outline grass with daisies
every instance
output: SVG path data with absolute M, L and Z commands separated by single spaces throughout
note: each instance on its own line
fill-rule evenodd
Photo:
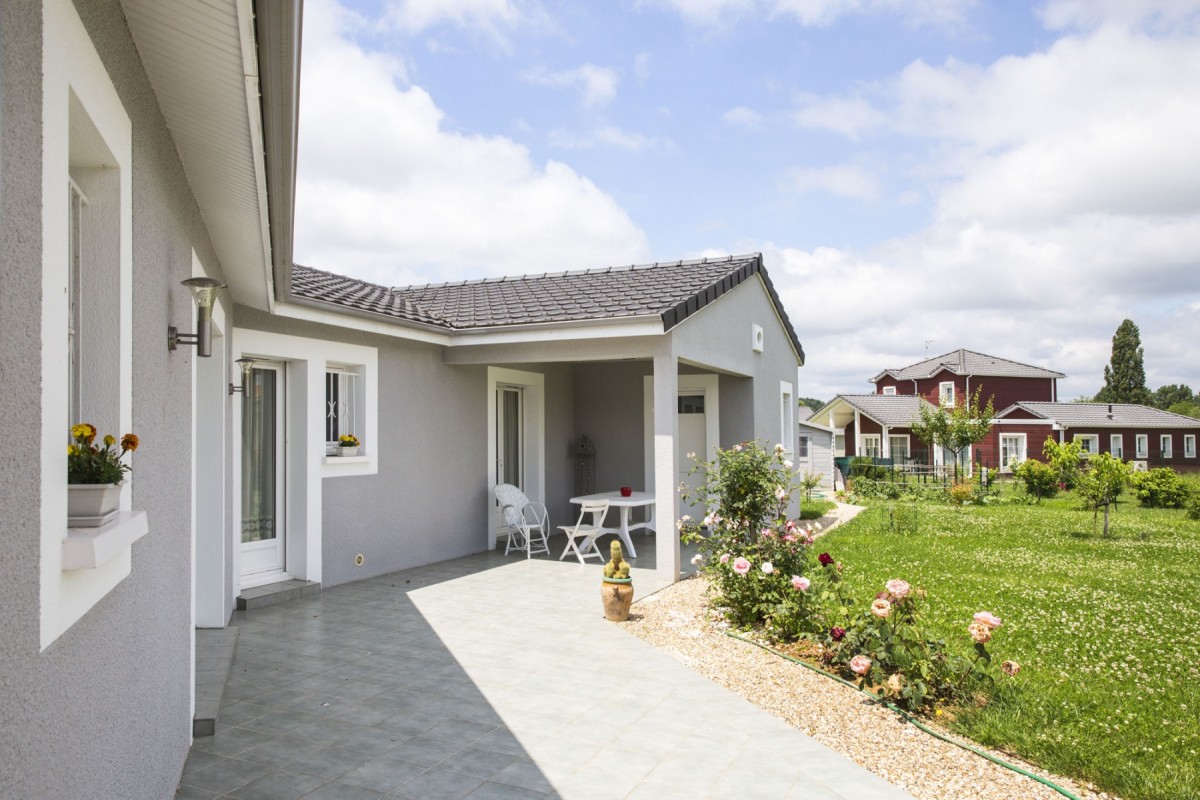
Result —
M 1141 508 L 1133 499 L 1120 503 L 1112 515 L 1110 538 L 1105 538 L 1076 498 L 1068 494 L 1034 505 L 1000 503 L 981 506 L 920 505 L 906 533 L 894 533 L 895 504 L 878 504 L 822 539 L 820 547 L 845 564 L 845 579 L 854 595 L 871 595 L 888 579 L 901 578 L 928 590 L 927 622 L 946 636 L 960 635 L 976 611 L 989 610 L 1005 620 L 989 647 L 995 658 L 1016 660 L 1022 668 L 1017 677 L 1000 680 L 991 703 L 959 711 L 947 724 L 964 735 L 1130 800 L 1171 800 L 1200 797 L 1200 522 L 1189 520 L 1183 510 Z

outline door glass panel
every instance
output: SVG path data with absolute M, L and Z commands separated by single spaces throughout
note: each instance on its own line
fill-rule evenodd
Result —
M 500 483 L 507 483 L 522 489 L 521 434 L 521 396 L 519 390 L 504 389 L 499 391 L 500 401 L 498 405 L 499 423 L 499 452 L 500 466 L 498 478 Z
M 705 414 L 705 395 L 681 395 L 678 399 L 678 414 Z
M 277 535 L 276 459 L 277 449 L 277 372 L 272 369 L 254 368 L 248 379 L 243 407 L 242 519 L 241 541 L 245 543 L 275 539 Z

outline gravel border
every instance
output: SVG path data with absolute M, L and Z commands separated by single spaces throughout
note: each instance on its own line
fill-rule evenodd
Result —
M 637 601 L 629 620 L 619 624 L 630 633 L 668 653 L 700 673 L 922 800 L 961 800 L 968 797 L 983 800 L 1063 800 L 1063 795 L 1036 781 L 999 766 L 978 755 L 930 736 L 894 713 L 865 698 L 861 693 L 755 646 L 724 635 L 728 626 L 707 609 L 707 580 L 693 576 Z M 1001 751 L 987 750 L 995 756 L 1056 783 L 1083 800 L 1115 800 L 1119 798 L 1037 768 Z M 862 508 L 842 504 L 821 522 L 827 530 L 855 516 Z

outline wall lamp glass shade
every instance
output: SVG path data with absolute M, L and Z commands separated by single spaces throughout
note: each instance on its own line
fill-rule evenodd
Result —
M 211 328 L 212 310 L 216 300 L 218 290 L 226 287 L 220 281 L 205 277 L 186 279 L 180 283 L 191 290 L 198 309 L 196 334 L 180 333 L 175 326 L 168 326 L 168 349 L 173 352 L 180 343 L 197 347 L 197 355 L 201 357 L 211 357 Z
M 235 361 L 241 372 L 241 385 L 229 384 L 229 394 L 232 395 L 237 392 L 241 393 L 245 396 L 247 386 L 251 370 L 253 369 L 255 363 L 255 359 L 243 357 Z

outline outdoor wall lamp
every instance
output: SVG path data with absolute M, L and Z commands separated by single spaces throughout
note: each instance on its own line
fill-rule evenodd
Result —
M 190 289 L 198 308 L 197 330 L 195 334 L 181 334 L 175 326 L 168 326 L 168 350 L 173 351 L 181 344 L 194 345 L 197 349 L 197 356 L 202 357 L 211 357 L 211 325 L 212 309 L 216 299 L 218 290 L 225 287 L 221 282 L 211 278 L 199 277 L 185 280 L 180 283 Z
M 255 363 L 254 359 L 244 357 L 236 360 L 235 362 L 241 370 L 242 378 L 240 386 L 236 386 L 232 383 L 229 384 L 229 394 L 232 395 L 237 392 L 241 392 L 245 397 L 248 379 L 251 371 Z

